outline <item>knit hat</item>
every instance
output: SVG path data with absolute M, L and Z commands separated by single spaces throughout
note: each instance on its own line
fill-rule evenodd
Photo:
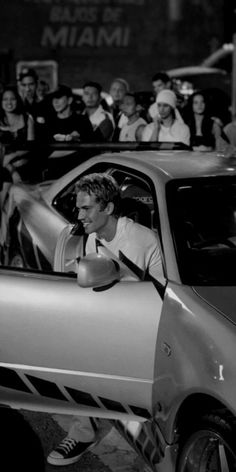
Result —
M 173 108 L 174 109 L 176 108 L 177 100 L 175 93 L 171 90 L 166 89 L 161 91 L 158 94 L 156 101 L 157 105 L 159 103 L 163 103 L 167 104 Z

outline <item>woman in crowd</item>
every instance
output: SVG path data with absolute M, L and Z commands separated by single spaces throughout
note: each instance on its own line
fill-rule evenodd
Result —
M 154 121 L 145 126 L 142 133 L 141 141 L 178 142 L 182 142 L 183 144 L 190 145 L 190 133 L 189 128 L 183 121 L 179 119 L 176 113 L 176 108 L 177 100 L 176 96 L 174 92 L 166 89 L 159 92 L 156 102 L 158 114 L 155 118 Z
M 0 109 L 0 138 L 1 142 L 7 143 L 18 142 L 23 142 L 27 141 L 34 140 L 35 136 L 34 131 L 34 121 L 31 115 L 26 112 L 19 94 L 14 86 L 6 86 L 3 91 L 1 96 Z
M 185 121 L 188 125 L 190 129 L 190 144 L 194 150 L 212 150 L 216 148 L 217 144 L 217 139 L 221 136 L 222 124 L 219 118 L 211 116 L 207 99 L 203 91 L 197 91 L 190 96 L 186 110 Z

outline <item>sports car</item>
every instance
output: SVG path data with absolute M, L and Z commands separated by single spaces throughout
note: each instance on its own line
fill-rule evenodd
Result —
M 51 184 L 45 183 L 30 188 L 20 183 L 12 187 L 4 209 L 6 217 L 2 226 L 1 238 L 7 254 L 0 268 L 0 401 L 2 407 L 109 418 L 142 457 L 153 472 L 230 472 L 236 470 L 235 426 L 236 422 L 236 269 L 236 159 L 213 153 L 201 153 L 184 150 L 134 151 L 108 152 L 88 160 Z M 109 264 L 97 266 L 93 278 L 79 280 L 79 267 L 84 258 L 78 259 L 82 238 L 76 226 L 75 202 L 76 183 L 81 176 L 93 172 L 105 172 L 114 176 L 120 185 L 124 213 L 152 229 L 160 240 L 165 282 L 116 280 Z M 134 436 L 129 428 L 129 421 L 139 422 L 140 427 Z M 94 260 L 94 268 L 99 261 Z

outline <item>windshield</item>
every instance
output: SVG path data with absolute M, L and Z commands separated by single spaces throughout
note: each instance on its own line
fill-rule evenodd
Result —
M 167 185 L 167 202 L 171 228 L 175 246 L 180 275 L 183 283 L 193 285 L 236 285 L 236 177 L 210 178 L 185 180 L 172 182 Z

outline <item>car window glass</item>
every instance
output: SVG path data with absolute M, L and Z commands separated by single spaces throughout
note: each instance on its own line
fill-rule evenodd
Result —
M 236 182 L 234 178 L 223 178 L 217 179 L 198 179 L 194 182 L 188 181 L 180 184 L 170 191 L 171 185 L 167 193 L 168 208 L 171 226 L 176 246 L 177 258 L 182 279 L 185 283 L 192 284 L 236 284 L 236 273 L 235 269 L 236 261 Z

